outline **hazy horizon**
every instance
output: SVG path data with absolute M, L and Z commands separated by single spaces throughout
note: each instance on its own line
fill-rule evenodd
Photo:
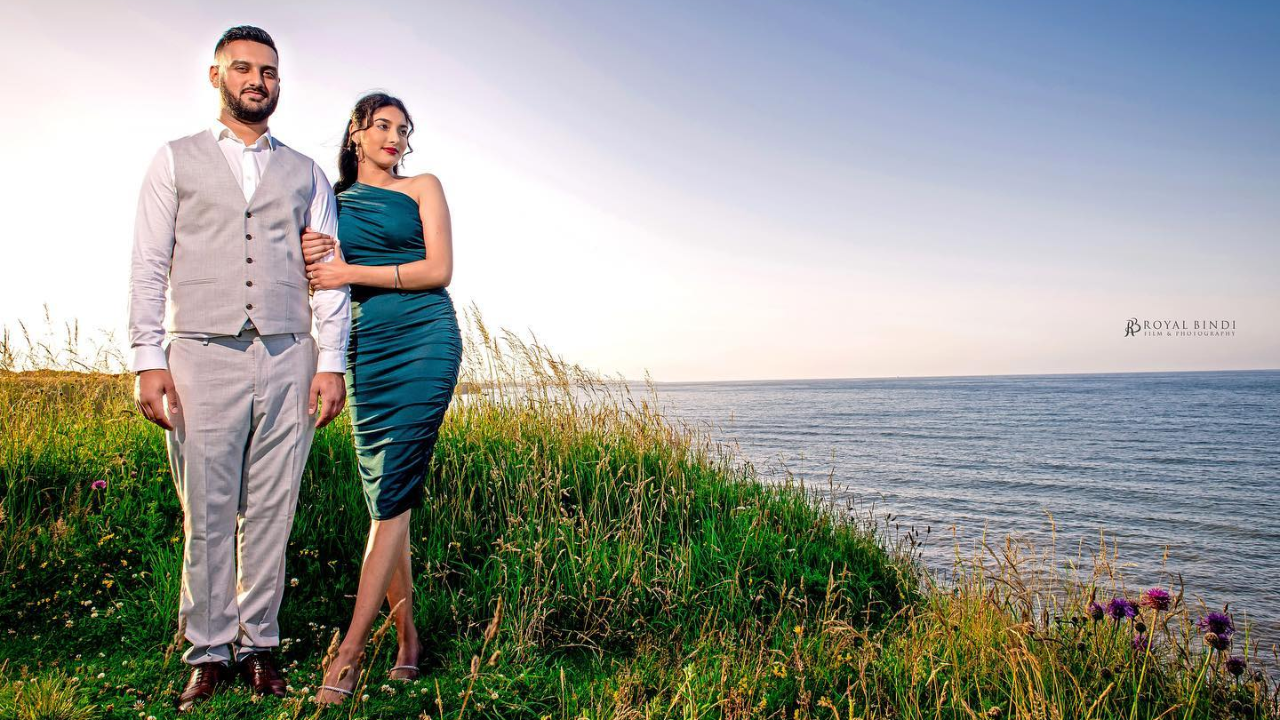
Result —
M 56 323 L 76 318 L 88 335 L 106 329 L 123 339 L 133 216 L 144 168 L 162 142 L 205 128 L 217 114 L 217 95 L 205 78 L 216 38 L 230 25 L 250 23 L 269 30 L 280 49 L 282 97 L 270 130 L 336 178 L 334 157 L 344 120 L 357 96 L 378 87 L 403 97 L 418 127 L 405 169 L 440 176 L 453 216 L 455 268 L 450 292 L 460 313 L 474 301 L 488 325 L 530 335 L 566 360 L 604 374 L 672 382 L 1223 371 L 1279 368 L 1280 97 L 1274 91 L 1273 68 L 1280 66 L 1280 6 L 1074 4 L 1067 6 L 824 3 L 607 6 L 587 2 L 434 4 L 395 2 L 361 10 L 356 24 L 342 3 L 238 9 L 110 2 L 61 6 L 18 0 L 0 33 L 4 91 L 21 102 L 0 120 L 11 141 L 0 191 L 10 224 L 0 326 L 42 322 L 46 303 Z M 1232 321 L 1235 336 L 1124 337 L 1130 318 Z

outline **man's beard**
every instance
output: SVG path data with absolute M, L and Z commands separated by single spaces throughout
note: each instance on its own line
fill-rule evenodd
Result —
M 223 101 L 232 116 L 242 122 L 253 124 L 266 120 L 273 113 L 278 101 L 278 95 L 273 97 L 268 95 L 263 88 L 263 93 L 268 99 L 267 103 L 258 108 L 251 107 L 241 101 L 240 97 L 231 93 L 226 84 L 222 82 L 220 89 Z

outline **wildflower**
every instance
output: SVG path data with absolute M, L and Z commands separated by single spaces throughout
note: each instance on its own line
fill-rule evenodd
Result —
M 804 629 L 802 625 L 798 625 L 794 627 L 794 631 L 797 636 L 803 635 Z
M 1211 612 L 1197 621 L 1197 627 L 1203 631 L 1221 636 L 1229 639 L 1235 631 L 1234 625 L 1231 619 L 1227 614 L 1219 612 Z
M 1219 651 L 1226 650 L 1230 644 L 1230 636 L 1209 632 L 1204 635 L 1204 642 L 1214 649 Z
M 102 490 L 106 488 L 107 484 L 106 480 L 99 479 L 92 482 L 91 487 L 95 490 Z
M 1227 670 L 1235 677 L 1240 677 L 1243 673 L 1245 669 L 1245 663 L 1244 659 L 1238 656 L 1231 656 L 1226 661 L 1225 665 Z
M 1172 606 L 1172 599 L 1169 593 L 1165 590 L 1161 588 L 1151 588 L 1144 593 L 1141 600 L 1142 604 L 1146 605 L 1157 611 L 1166 611 Z
M 1101 620 L 1104 616 L 1105 612 L 1101 604 L 1095 601 L 1089 603 L 1086 612 L 1089 618 L 1095 621 Z
M 1139 633 L 1134 636 L 1132 643 L 1135 650 L 1141 652 L 1146 652 L 1150 647 L 1150 643 L 1149 636 L 1145 634 Z
M 1137 607 L 1125 598 L 1114 598 L 1107 603 L 1106 611 L 1107 615 L 1117 622 L 1126 619 L 1135 617 L 1137 614 Z

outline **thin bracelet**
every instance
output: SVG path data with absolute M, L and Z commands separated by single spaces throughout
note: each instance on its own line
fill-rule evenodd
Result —
M 393 288 L 398 290 L 401 286 L 401 283 L 399 273 L 399 265 L 394 266 L 394 279 Z

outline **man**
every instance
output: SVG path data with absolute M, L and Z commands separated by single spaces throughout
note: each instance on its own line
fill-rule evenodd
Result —
M 302 473 L 315 429 L 334 419 L 345 403 L 345 355 L 350 319 L 349 288 L 310 293 L 299 238 L 309 227 L 332 237 L 337 219 L 331 184 L 313 161 L 275 140 L 266 124 L 279 99 L 278 53 L 270 36 L 259 28 L 244 26 L 230 28 L 218 41 L 208 79 L 221 95 L 220 119 L 211 128 L 166 144 L 156 155 L 144 180 L 137 212 L 130 282 L 129 332 L 138 411 L 165 430 L 172 472 L 184 513 L 184 545 L 179 627 L 191 645 L 182 657 L 194 669 L 176 704 L 181 713 L 233 678 L 235 665 L 256 692 L 283 696 L 285 687 L 269 651 L 280 643 L 277 616 L 285 578 L 284 561 Z

